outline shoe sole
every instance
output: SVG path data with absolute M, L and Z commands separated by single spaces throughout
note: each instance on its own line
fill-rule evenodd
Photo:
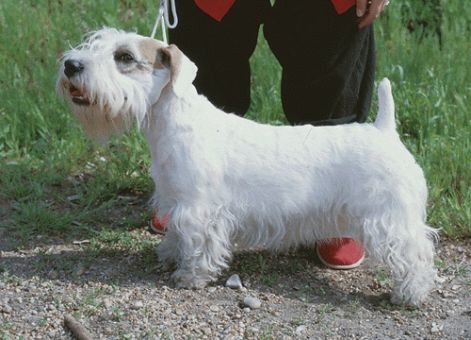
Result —
M 153 226 L 152 222 L 149 222 L 148 229 L 148 230 L 151 234 L 164 235 L 165 235 L 166 231 L 165 229 L 163 230 L 158 229 Z
M 319 251 L 319 249 L 316 245 L 316 253 L 320 261 L 327 267 L 333 269 L 344 270 L 353 269 L 359 267 L 363 261 L 365 257 L 365 254 L 363 254 L 361 258 L 359 260 L 352 264 L 346 265 L 337 265 L 331 264 L 324 260 L 320 254 Z

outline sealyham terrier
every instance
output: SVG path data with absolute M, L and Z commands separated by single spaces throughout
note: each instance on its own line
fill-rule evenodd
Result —
M 385 79 L 379 84 L 379 111 L 375 123 L 320 127 L 310 125 L 296 126 L 273 126 L 261 124 L 223 112 L 198 93 L 192 84 L 198 68 L 175 46 L 135 34 L 108 28 L 104 28 L 89 35 L 86 41 L 64 54 L 57 84 L 58 91 L 68 102 L 73 112 L 91 138 L 103 142 L 112 134 L 127 131 L 135 121 L 145 135 L 151 151 L 151 175 L 155 183 L 153 205 L 160 215 L 168 217 L 166 236 L 156 251 L 162 263 L 177 265 L 173 276 L 178 287 L 199 288 L 216 279 L 218 274 L 227 267 L 234 249 L 262 246 L 276 251 L 285 250 L 331 238 L 350 237 L 360 241 L 370 256 L 388 265 L 392 273 L 394 283 L 392 301 L 419 305 L 434 286 L 434 246 L 435 230 L 426 225 L 426 210 L 427 190 L 423 172 L 401 141 L 395 127 L 394 106 L 389 80 Z

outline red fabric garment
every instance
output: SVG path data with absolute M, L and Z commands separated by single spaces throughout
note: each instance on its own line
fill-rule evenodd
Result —
M 214 19 L 220 22 L 228 12 L 234 4 L 236 0 L 194 0 L 196 4 L 201 10 Z M 337 13 L 341 14 L 345 12 L 356 4 L 356 0 L 331 0 L 332 3 Z
M 204 12 L 216 20 L 220 22 L 234 4 L 236 0 L 194 0 L 197 6 Z M 188 0 L 183 0 L 186 1 Z
M 337 13 L 340 14 L 344 13 L 356 4 L 356 0 L 331 0 L 334 7 Z

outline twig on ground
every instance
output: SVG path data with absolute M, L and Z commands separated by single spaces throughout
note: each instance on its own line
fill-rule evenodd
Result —
M 64 317 L 64 323 L 65 327 L 69 329 L 76 339 L 81 340 L 92 340 L 93 338 L 87 330 L 74 318 L 70 315 L 66 314 Z

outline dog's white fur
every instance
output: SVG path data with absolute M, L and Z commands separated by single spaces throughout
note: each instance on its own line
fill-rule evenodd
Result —
M 436 273 L 433 261 L 435 231 L 426 225 L 427 188 L 422 170 L 400 140 L 394 123 L 394 106 L 389 80 L 383 80 L 379 87 L 379 114 L 374 124 L 353 124 L 329 127 L 264 125 L 226 113 L 213 106 L 204 96 L 197 94 L 192 82 L 196 75 L 196 66 L 175 47 L 131 33 L 110 29 L 103 29 L 92 34 L 84 44 L 66 53 L 63 60 L 79 60 L 85 65 L 82 72 L 69 78 L 65 77 L 63 62 L 59 73 L 58 90 L 70 103 L 72 110 L 92 137 L 99 140 L 106 139 L 111 133 L 127 130 L 133 117 L 138 122 L 150 145 L 152 162 L 151 174 L 156 186 L 153 203 L 160 216 L 169 215 L 168 232 L 157 250 L 160 261 L 178 265 L 173 277 L 179 286 L 201 288 L 211 281 L 227 266 L 236 245 L 241 248 L 260 246 L 276 250 L 284 250 L 330 238 L 351 237 L 361 241 L 369 255 L 386 263 L 391 269 L 394 280 L 393 301 L 419 305 L 433 286 Z M 71 84 L 81 90 L 90 105 L 76 105 L 69 91 Z M 134 54 L 135 64 L 125 65 L 116 60 L 116 51 L 122 49 Z

